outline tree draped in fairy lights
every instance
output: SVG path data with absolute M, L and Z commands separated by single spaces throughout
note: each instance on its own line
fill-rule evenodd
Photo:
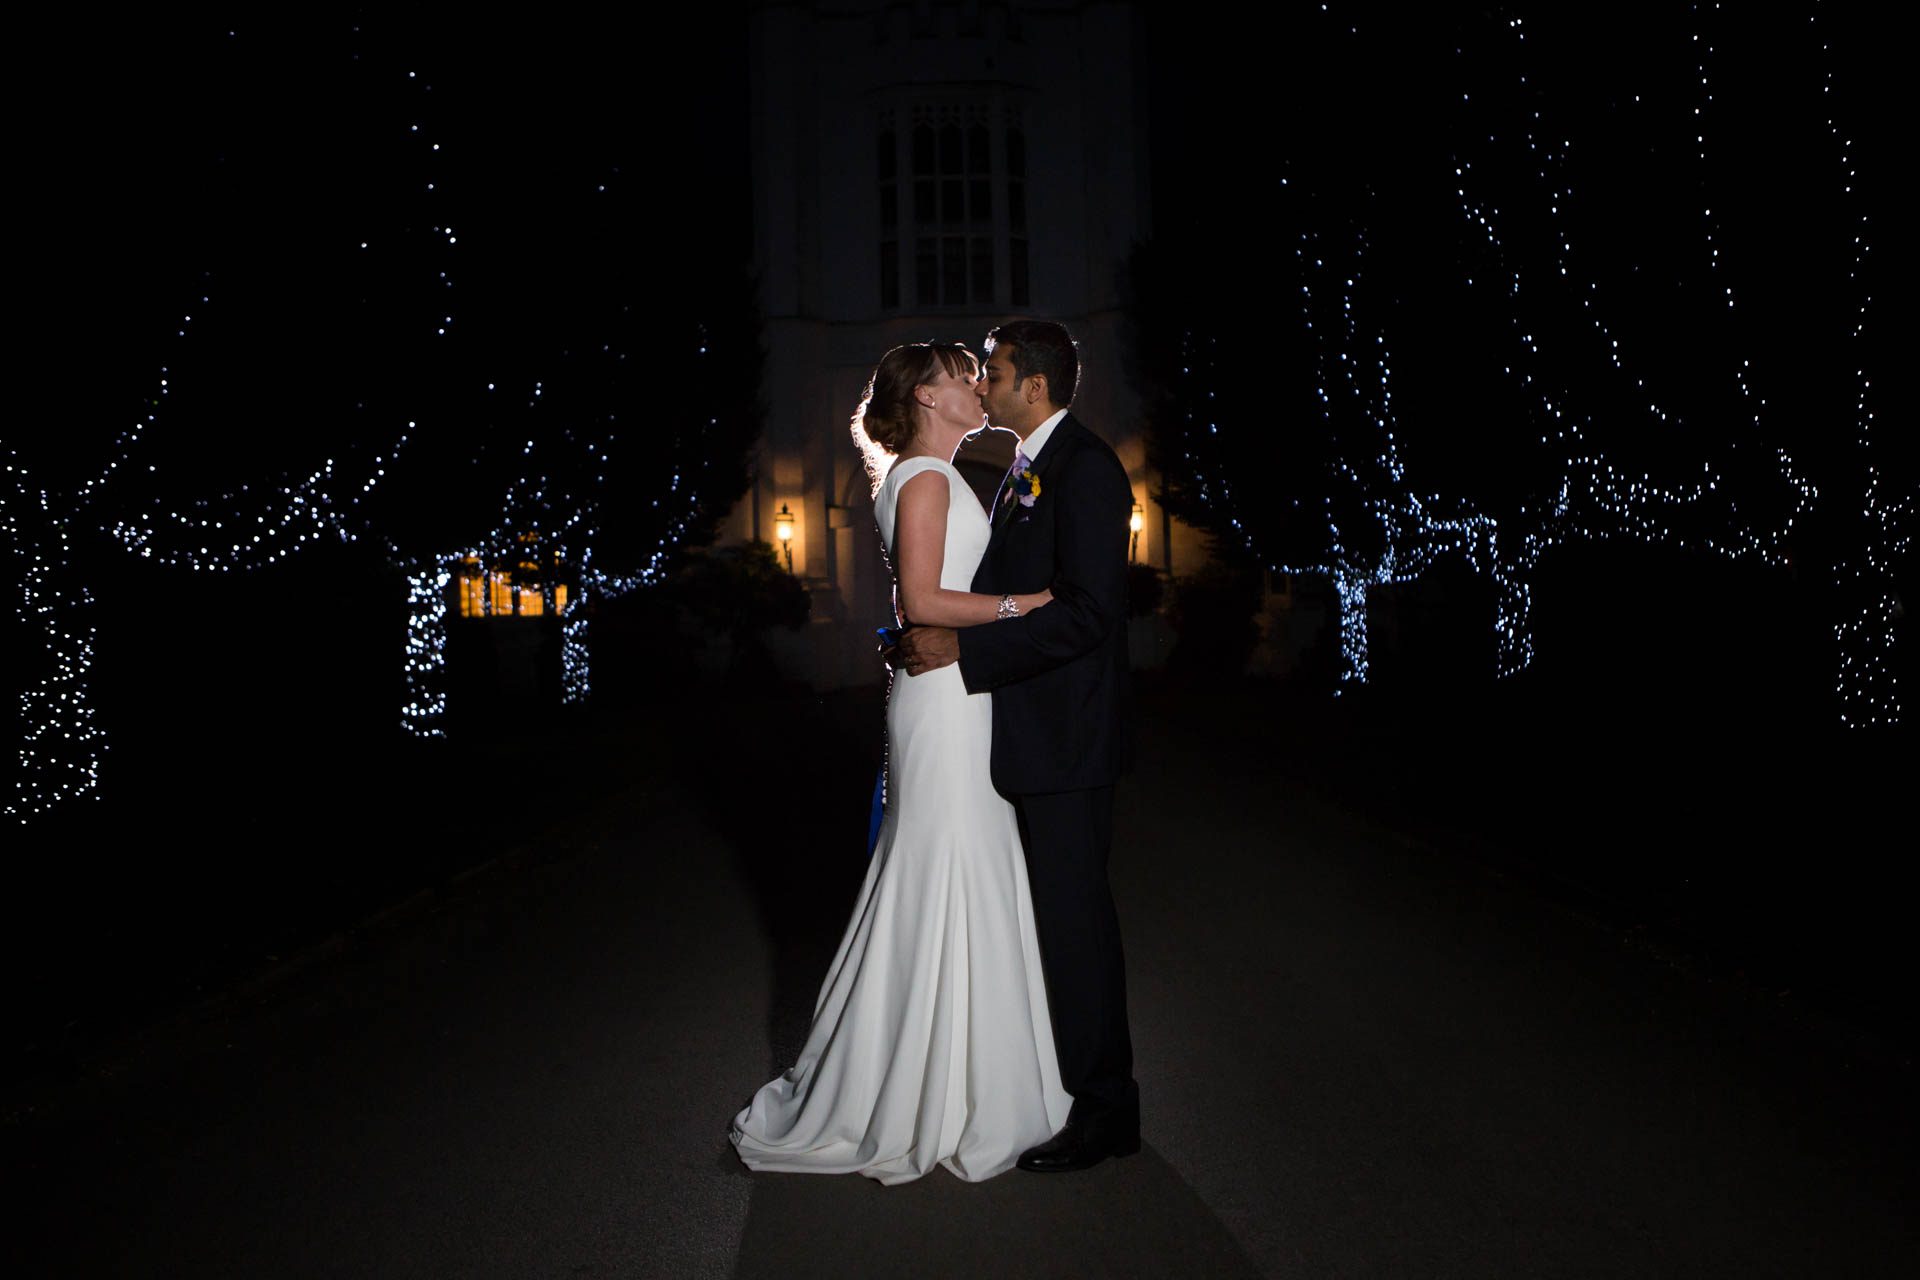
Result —
M 1892 650 L 1900 573 L 1910 571 L 1911 458 L 1891 457 L 1872 436 L 1871 228 L 1829 22 L 1817 5 L 1790 34 L 1708 4 L 1619 31 L 1558 14 L 1544 38 L 1520 11 L 1373 29 L 1327 6 L 1296 52 L 1303 101 L 1340 101 L 1347 120 L 1289 136 L 1296 157 L 1271 176 L 1257 218 L 1204 242 L 1265 251 L 1265 263 L 1233 273 L 1186 242 L 1151 246 L 1135 261 L 1137 348 L 1167 507 L 1267 567 L 1330 578 L 1339 600 L 1344 680 L 1367 679 L 1367 592 L 1424 573 L 1441 555 L 1458 555 L 1494 587 L 1498 675 L 1520 672 L 1533 658 L 1531 598 L 1542 557 L 1558 545 L 1626 539 L 1784 570 L 1831 564 L 1840 716 L 1846 724 L 1895 723 L 1900 709 Z M 1252 330 L 1221 320 L 1245 313 L 1223 286 L 1294 310 L 1293 328 Z M 1806 189 L 1784 195 L 1778 175 L 1753 161 L 1770 147 L 1808 158 Z M 1779 43 L 1799 52 L 1797 93 L 1780 91 Z M 1835 385 L 1845 386 L 1851 439 L 1834 439 Z M 1785 226 L 1805 247 L 1797 259 L 1767 251 Z M 1294 238 L 1283 272 L 1278 235 Z
M 625 156 L 656 145 L 632 132 L 604 77 L 582 76 L 602 97 L 557 95 L 571 114 L 563 120 L 486 96 L 482 58 L 450 65 L 421 31 L 343 27 L 321 40 L 303 28 L 150 32 L 181 56 L 154 60 L 128 44 L 129 74 L 145 67 L 154 100 L 174 103 L 128 145 L 148 166 L 138 171 L 157 212 L 114 267 L 139 281 L 130 298 L 192 297 L 169 317 L 134 311 L 123 323 L 133 350 L 172 346 L 143 392 L 118 352 L 83 357 L 107 365 L 95 403 L 140 405 L 130 425 L 10 439 L 0 514 L 15 591 L 23 737 L 8 817 L 22 822 L 98 789 L 106 741 L 88 687 L 96 640 L 91 585 L 114 547 L 156 572 L 213 575 L 267 570 L 321 543 L 374 547 L 408 589 L 403 727 L 419 736 L 439 734 L 451 564 L 466 554 L 500 560 L 531 537 L 576 580 L 560 617 L 566 700 L 589 694 L 587 624 L 596 602 L 659 580 L 675 546 L 703 542 L 746 483 L 748 450 L 758 433 L 758 331 L 749 287 L 730 276 L 726 223 L 684 270 L 660 270 L 637 233 L 653 187 Z M 62 276 L 46 296 L 73 299 L 87 289 Z M 234 112 L 233 101 L 274 104 L 276 111 Z M 435 95 L 439 72 L 457 87 Z

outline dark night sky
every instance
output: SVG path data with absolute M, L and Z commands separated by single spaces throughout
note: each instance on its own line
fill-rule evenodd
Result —
M 705 272 L 725 276 L 747 258 L 743 21 L 720 5 L 696 15 L 611 26 L 480 27 L 345 16 L 191 25 L 150 17 L 104 31 L 72 24 L 38 31 L 35 77 L 49 128 L 27 136 L 33 311 L 28 363 L 63 385 L 60 454 L 97 456 L 152 394 L 160 366 L 172 367 L 172 399 L 152 442 L 199 474 L 235 481 L 311 465 L 316 452 L 386 444 L 397 419 L 469 414 L 485 380 L 523 392 L 560 350 L 603 337 L 611 307 L 683 308 Z M 438 313 L 455 317 L 448 339 L 438 339 Z M 184 314 L 195 315 L 186 340 L 175 337 Z M 432 228 L 452 227 L 460 242 L 450 246 Z
M 1649 455 L 1711 447 L 1740 408 L 1727 397 L 1729 363 L 1745 357 L 1766 368 L 1777 419 L 1843 423 L 1849 399 L 1841 379 L 1861 352 L 1841 341 L 1859 297 L 1846 278 L 1851 234 L 1837 160 L 1823 122 L 1831 103 L 1854 146 L 1861 210 L 1877 215 L 1868 275 L 1881 283 L 1867 349 L 1889 355 L 1907 274 L 1890 192 L 1898 167 L 1886 36 L 1856 14 L 1820 10 L 1834 47 L 1835 95 L 1826 97 L 1804 15 L 1692 17 L 1685 5 L 1614 6 L 1526 16 L 1524 47 L 1509 35 L 1506 11 L 1443 5 L 1384 21 L 1373 6 L 1331 6 L 1357 13 L 1358 32 L 1305 4 L 1284 39 L 1232 41 L 1205 23 L 1156 22 L 1156 225 L 1163 238 L 1190 248 L 1218 244 L 1219 310 L 1252 295 L 1248 314 L 1277 306 L 1277 345 L 1302 346 L 1286 305 L 1298 278 L 1261 261 L 1289 257 L 1300 233 L 1368 232 L 1371 272 L 1386 294 L 1372 316 L 1398 348 L 1396 397 L 1415 444 L 1470 445 L 1459 430 L 1422 437 L 1420 417 L 1505 417 L 1486 363 L 1511 363 L 1504 301 L 1462 288 L 1474 235 L 1454 194 L 1456 157 L 1478 158 L 1474 194 L 1496 203 L 1512 263 L 1539 280 L 1553 263 L 1542 184 L 1511 158 L 1525 155 L 1515 136 L 1538 110 L 1542 143 L 1570 142 L 1571 160 L 1558 170 L 1574 191 L 1559 224 L 1575 244 L 1574 273 L 1599 282 L 1606 320 L 1634 349 L 1637 370 L 1714 439 L 1687 443 L 1668 430 L 1615 443 Z M 1699 32 L 1710 45 L 1706 164 L 1691 145 Z M 1702 210 L 1714 207 L 1723 272 L 1708 275 Z M 1627 402 L 1610 419 L 1630 436 L 1646 429 Z M 1719 290 L 1735 285 L 1742 309 L 1728 321 Z
M 203 395 L 182 434 L 222 421 L 247 438 L 264 415 L 300 437 L 336 438 L 344 406 L 363 401 L 442 356 L 392 304 L 452 297 L 464 359 L 476 367 L 536 366 L 544 346 L 567 339 L 612 293 L 662 302 L 685 296 L 724 252 L 747 252 L 745 6 L 721 4 L 623 24 L 482 27 L 344 16 L 231 27 L 134 18 L 109 30 L 60 19 L 24 40 L 42 128 L 24 134 L 31 244 L 29 367 L 58 373 L 69 439 L 90 448 L 149 393 L 156 367 L 179 353 L 172 322 L 207 296 L 175 393 Z M 1352 38 L 1315 4 L 1302 4 L 1254 39 L 1196 6 L 1149 9 L 1145 86 L 1153 125 L 1156 225 L 1163 239 L 1227 244 L 1248 312 L 1289 320 L 1266 305 L 1289 282 L 1274 267 L 1301 226 L 1364 220 L 1412 331 L 1443 336 L 1430 308 L 1447 305 L 1460 222 L 1444 165 L 1470 120 L 1453 104 L 1459 89 L 1501 74 L 1497 19 L 1465 6 L 1387 22 L 1362 5 Z M 1593 266 L 1666 282 L 1700 251 L 1688 159 L 1670 125 L 1685 109 L 1690 22 L 1675 6 L 1609 7 L 1605 16 L 1530 18 L 1546 108 L 1576 140 L 1582 216 L 1607 231 Z M 1724 227 L 1738 277 L 1774 332 L 1823 301 L 1833 260 L 1832 179 L 1803 165 L 1820 140 L 1800 138 L 1819 88 L 1796 28 L 1726 19 L 1713 84 L 1729 113 L 1711 157 L 1734 218 Z M 1875 66 L 1871 33 L 1839 27 L 1844 102 L 1856 127 L 1880 118 L 1896 81 Z M 1894 155 L 1859 128 L 1865 186 L 1875 204 Z M 466 232 L 456 253 L 438 254 L 419 228 L 446 223 Z M 1447 373 L 1459 353 L 1439 350 L 1431 362 L 1436 399 L 1459 396 Z M 402 126 L 418 122 L 445 150 L 427 161 Z M 1648 292 L 1643 319 L 1682 314 Z M 407 369 L 372 372 L 399 349 Z M 434 292 L 442 268 L 455 288 Z
M 23 134 L 29 322 L 22 362 L 48 388 L 58 429 L 19 435 L 50 479 L 91 472 L 170 367 L 172 395 L 147 445 L 174 470 L 159 492 L 193 496 L 386 446 L 409 418 L 441 432 L 414 456 L 435 469 L 541 430 L 523 399 L 564 353 L 609 340 L 643 353 L 750 253 L 744 5 L 721 4 L 621 23 L 481 26 L 346 15 L 236 25 L 42 19 L 23 89 L 43 127 Z M 1740 358 L 1766 370 L 1772 432 L 1807 458 L 1849 447 L 1850 428 L 1847 239 L 1814 51 L 1796 18 L 1696 17 L 1676 5 L 1529 16 L 1524 60 L 1501 15 L 1457 5 L 1389 19 L 1372 6 L 1283 6 L 1272 27 L 1250 34 L 1207 6 L 1149 7 L 1144 49 L 1157 235 L 1199 264 L 1186 306 L 1216 327 L 1249 332 L 1298 405 L 1306 385 L 1291 250 L 1302 230 L 1335 239 L 1365 228 L 1373 287 L 1365 320 L 1393 336 L 1403 448 L 1434 488 L 1528 492 L 1536 468 L 1515 463 L 1538 430 L 1499 367 L 1512 359 L 1505 300 L 1465 286 L 1461 247 L 1472 240 L 1450 186 L 1452 158 L 1487 129 L 1479 192 L 1501 202 L 1509 252 L 1531 272 L 1552 255 L 1540 183 L 1499 159 L 1529 108 L 1572 147 L 1570 228 L 1583 271 L 1607 286 L 1608 322 L 1633 345 L 1638 369 L 1689 422 L 1685 432 L 1654 423 L 1590 365 L 1567 369 L 1568 384 L 1611 424 L 1619 457 L 1686 470 L 1715 449 L 1741 411 L 1726 371 Z M 1905 278 L 1886 182 L 1894 167 L 1889 40 L 1846 13 L 1824 14 L 1865 206 L 1882 216 L 1869 274 L 1884 282 L 1865 354 L 1886 368 Z M 1703 167 L 1686 144 L 1696 25 L 1714 45 L 1712 142 Z M 1729 324 L 1705 271 L 1700 210 L 1710 197 L 1742 309 Z M 1912 460 L 1885 382 L 1882 447 Z

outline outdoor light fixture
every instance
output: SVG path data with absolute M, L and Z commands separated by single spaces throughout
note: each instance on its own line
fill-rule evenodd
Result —
M 779 512 L 774 516 L 776 538 L 784 551 L 786 568 L 789 573 L 793 572 L 792 544 L 794 535 L 794 516 L 789 510 L 787 504 L 783 502 Z
M 1129 523 L 1131 532 L 1129 558 L 1131 564 L 1137 557 L 1138 543 L 1140 534 L 1144 526 L 1144 508 L 1137 500 L 1132 507 Z

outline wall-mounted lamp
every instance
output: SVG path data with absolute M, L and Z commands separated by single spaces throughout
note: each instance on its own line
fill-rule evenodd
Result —
M 1136 559 L 1140 533 L 1144 527 L 1144 508 L 1137 500 L 1132 507 L 1129 523 L 1131 533 L 1129 559 L 1130 563 Z
M 788 508 L 784 502 L 774 518 L 776 537 L 784 552 L 786 569 L 791 574 L 793 570 L 793 554 L 794 522 L 795 518 Z

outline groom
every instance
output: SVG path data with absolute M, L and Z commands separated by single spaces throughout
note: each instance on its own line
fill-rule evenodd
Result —
M 1002 621 L 963 629 L 913 628 L 899 642 L 899 657 L 913 676 L 957 661 L 969 692 L 993 691 L 993 783 L 1015 806 L 1025 850 L 1062 1082 L 1075 1101 L 1062 1132 L 1019 1157 L 1019 1168 L 1035 1171 L 1072 1171 L 1139 1150 L 1139 1111 L 1126 1009 L 1122 946 L 1107 872 L 1115 779 L 1128 766 L 1127 557 L 1132 491 L 1124 468 L 1110 447 L 1069 413 L 1079 370 L 1075 345 L 1062 325 L 1024 319 L 1000 326 L 987 337 L 988 359 L 978 389 L 989 425 L 1019 434 L 1022 446 L 992 510 L 992 535 L 971 587 L 975 592 L 1004 595 Z M 1011 595 L 1051 588 L 1053 602 L 1027 616 L 1010 616 Z

